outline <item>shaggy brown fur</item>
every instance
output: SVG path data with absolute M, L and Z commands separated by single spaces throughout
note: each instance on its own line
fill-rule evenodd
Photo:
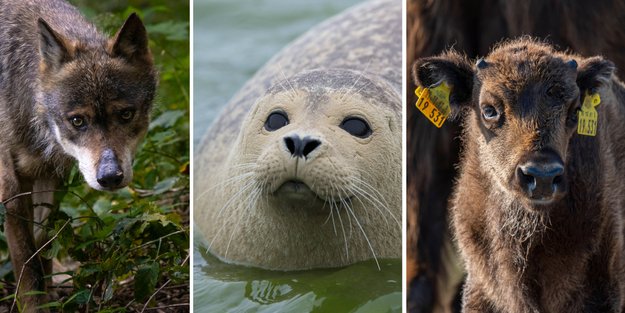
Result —
M 517 0 L 503 1 L 485 0 L 463 1 L 439 0 L 408 0 L 407 5 L 408 17 L 407 74 L 416 59 L 437 54 L 450 47 L 463 52 L 472 58 L 486 54 L 491 46 L 504 38 L 525 35 L 539 36 L 563 48 L 571 49 L 583 55 L 603 54 L 616 63 L 618 68 L 625 68 L 625 54 L 621 53 L 625 48 L 625 1 L 618 0 L 584 1 L 569 1 Z M 456 256 L 444 252 L 444 247 L 448 241 L 446 202 L 451 191 L 451 184 L 456 174 L 453 166 L 458 160 L 458 141 L 453 139 L 460 133 L 458 122 L 447 121 L 442 129 L 437 129 L 415 109 L 414 83 L 408 74 L 407 101 L 408 132 L 407 137 L 408 170 L 407 185 L 408 227 L 407 231 L 408 281 L 411 285 L 408 302 L 414 312 L 430 312 L 432 307 L 444 308 L 442 312 L 449 312 L 449 294 L 443 294 L 455 285 L 447 269 Z M 622 79 L 624 70 L 619 73 Z
M 459 54 L 452 52 L 440 56 L 418 60 L 415 65 L 415 80 L 427 87 L 442 79 L 452 85 L 452 109 L 464 112 L 464 150 L 460 173 L 452 203 L 453 224 L 468 273 L 463 302 L 464 312 L 622 312 L 625 307 L 625 269 L 623 227 L 624 181 L 625 165 L 618 162 L 625 157 L 625 133 L 622 122 L 625 117 L 625 86 L 613 76 L 614 64 L 599 57 L 588 58 L 557 52 L 548 45 L 526 38 L 501 44 L 493 50 L 478 69 Z M 564 191 L 545 202 L 537 201 L 524 194 L 515 178 L 519 165 L 528 160 L 542 162 L 535 156 L 542 153 L 552 154 L 564 164 L 563 185 Z M 580 136 L 576 132 L 576 118 L 582 96 L 588 91 L 601 93 L 597 137 Z M 498 118 L 487 120 L 489 106 L 496 109 Z

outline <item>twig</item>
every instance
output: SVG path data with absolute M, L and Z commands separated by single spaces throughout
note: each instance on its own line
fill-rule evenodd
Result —
M 145 303 L 141 311 L 141 313 L 145 311 L 147 306 L 157 293 L 158 293 L 171 282 L 171 279 L 168 279 L 165 283 L 154 292 Z M 190 254 L 187 254 L 187 255 L 180 265 L 184 265 L 186 263 L 190 256 Z
M 177 304 L 173 304 L 164 306 L 155 307 L 151 308 L 147 308 L 146 310 L 150 310 L 165 309 L 174 307 L 189 306 L 189 303 L 181 303 Z
M 168 234 L 153 240 L 147 242 L 139 246 L 133 248 L 129 250 L 129 252 L 132 251 L 139 249 L 140 249 L 145 246 L 147 246 L 153 243 L 160 241 L 165 238 L 181 233 L 183 233 L 186 231 L 184 230 L 180 230 Z
M 20 285 L 26 265 L 53 241 L 57 238 L 59 234 L 63 231 L 66 226 L 70 224 L 71 220 L 72 219 L 68 219 L 62 226 L 56 234 L 51 238 L 43 245 L 32 255 L 27 260 L 22 266 L 18 280 L 16 284 L 16 288 L 15 293 L 16 291 L 16 297 L 14 297 L 13 302 L 11 306 L 10 312 L 13 312 L 14 307 L 18 298 L 17 295 L 19 292 Z

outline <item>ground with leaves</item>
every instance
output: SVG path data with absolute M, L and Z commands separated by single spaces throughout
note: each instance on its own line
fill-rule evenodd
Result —
M 89 189 L 75 168 L 65 183 L 55 194 L 56 203 L 49 218 L 44 223 L 51 241 L 42 252 L 43 257 L 55 259 L 53 283 L 49 291 L 54 299 L 46 305 L 54 311 L 75 312 L 189 312 L 189 75 L 189 5 L 187 1 L 160 0 L 152 1 L 132 0 L 120 5 L 119 1 L 98 1 L 76 0 L 71 2 L 102 30 L 111 35 L 119 28 L 130 13 L 137 12 L 144 22 L 150 37 L 150 44 L 160 76 L 160 82 L 149 131 L 136 156 L 133 182 L 129 187 L 114 193 L 99 192 Z M 5 237 L 0 233 L 0 312 L 19 309 L 19 302 L 14 301 L 16 280 L 12 272 Z

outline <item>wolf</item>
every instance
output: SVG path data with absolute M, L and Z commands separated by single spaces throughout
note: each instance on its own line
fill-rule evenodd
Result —
M 150 111 L 157 84 L 157 74 L 149 47 L 146 29 L 137 14 L 131 14 L 112 39 L 102 34 L 80 14 L 76 8 L 62 0 L 0 0 L 0 197 L 6 208 L 5 230 L 14 271 L 18 280 L 17 295 L 25 311 L 31 312 L 47 300 L 45 295 L 25 295 L 30 291 L 45 291 L 45 262 L 35 253 L 42 242 L 36 242 L 32 220 L 36 217 L 31 203 L 41 203 L 36 197 L 46 197 L 49 202 L 52 193 L 40 193 L 52 190 L 61 182 L 76 161 L 79 169 L 88 185 L 94 189 L 110 191 L 124 187 L 132 180 L 132 165 L 136 148 L 147 131 Z

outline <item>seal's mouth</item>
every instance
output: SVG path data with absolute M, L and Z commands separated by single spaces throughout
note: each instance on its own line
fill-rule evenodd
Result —
M 303 182 L 299 180 L 288 180 L 279 186 L 273 194 L 279 197 L 284 197 L 296 200 L 302 200 L 314 198 L 319 198 L 319 196 L 311 190 L 309 186 Z
M 290 179 L 281 184 L 272 195 L 286 200 L 297 201 L 303 201 L 318 200 L 324 202 L 332 202 L 351 201 L 351 197 L 346 197 L 342 199 L 326 198 L 322 197 L 311 189 L 306 183 L 300 180 L 296 179 Z

